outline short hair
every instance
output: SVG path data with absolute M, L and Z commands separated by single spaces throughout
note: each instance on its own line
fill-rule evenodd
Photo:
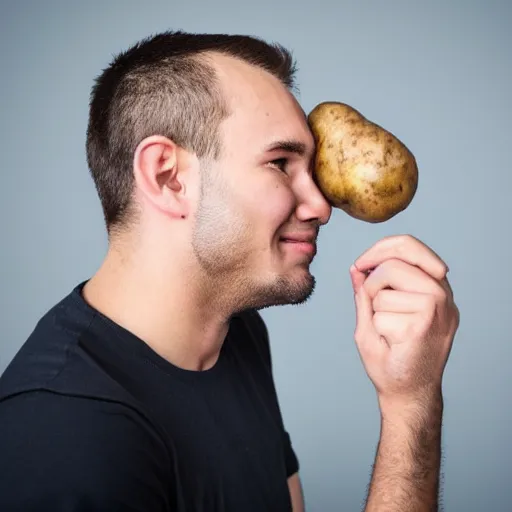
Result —
M 194 153 L 200 158 L 218 159 L 220 148 L 218 125 L 230 114 L 214 69 L 203 56 L 207 52 L 215 52 L 234 57 L 265 70 L 277 77 L 288 89 L 293 89 L 296 65 L 290 51 L 276 43 L 268 43 L 257 37 L 244 35 L 189 33 L 182 31 L 166 31 L 142 40 L 115 56 L 107 68 L 96 78 L 91 92 L 86 147 L 87 163 L 99 196 L 108 232 L 126 225 L 132 217 L 133 173 L 133 155 L 138 144 L 145 138 L 152 135 L 162 135 L 171 139 L 178 145 Z

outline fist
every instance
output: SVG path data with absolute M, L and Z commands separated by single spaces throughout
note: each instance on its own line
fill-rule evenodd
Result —
M 433 251 L 414 237 L 406 235 L 383 238 L 359 257 L 351 268 L 350 273 L 355 296 L 356 310 L 355 340 L 366 372 L 376 388 L 379 398 L 386 398 L 394 402 L 423 400 L 425 393 L 440 392 L 443 373 L 459 323 L 459 311 L 454 302 L 453 293 L 447 278 L 448 267 Z

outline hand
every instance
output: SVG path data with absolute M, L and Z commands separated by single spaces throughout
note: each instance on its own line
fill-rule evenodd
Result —
M 459 322 L 459 311 L 454 302 L 452 290 L 446 276 L 448 269 L 445 263 L 430 249 L 414 237 L 405 235 L 384 238 L 359 257 L 350 270 L 356 305 L 356 319 L 355 340 L 367 374 L 375 386 L 380 400 L 394 404 L 405 405 L 418 403 L 441 391 L 442 376 Z

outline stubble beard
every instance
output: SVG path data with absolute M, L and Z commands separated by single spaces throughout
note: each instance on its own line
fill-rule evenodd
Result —
M 265 289 L 261 289 L 260 297 L 255 291 L 254 297 L 259 297 L 251 307 L 258 309 L 262 309 L 278 305 L 297 305 L 304 304 L 310 298 L 314 291 L 316 282 L 314 277 L 308 270 L 306 274 L 303 278 L 293 280 L 289 277 L 277 276 L 271 284 L 270 282 Z
M 247 251 L 251 238 L 251 228 L 229 211 L 225 206 L 229 201 L 223 201 L 222 192 L 218 188 L 218 184 L 212 183 L 209 178 L 201 188 L 201 194 L 192 241 L 192 247 L 200 267 L 208 288 L 213 291 L 218 291 L 217 300 L 222 301 L 221 307 L 225 307 L 234 313 L 249 309 L 262 309 L 278 305 L 297 305 L 305 303 L 313 294 L 315 287 L 315 279 L 307 267 L 300 270 L 301 275 L 274 275 L 261 278 L 252 275 L 246 263 L 252 259 Z

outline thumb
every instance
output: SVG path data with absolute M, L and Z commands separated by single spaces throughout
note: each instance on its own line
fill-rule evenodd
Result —
M 373 316 L 373 312 L 369 299 L 368 295 L 364 293 L 363 285 L 366 278 L 365 274 L 357 269 L 353 264 L 349 270 L 353 289 L 356 308 L 356 327 L 359 331 L 370 322 Z
M 355 339 L 360 351 L 364 353 L 379 351 L 385 348 L 380 336 L 376 330 L 373 321 L 373 315 L 374 313 L 371 299 L 363 286 L 360 286 L 355 294 L 356 318 Z
M 355 266 L 356 265 L 351 265 L 350 269 L 349 270 L 354 294 L 357 294 L 358 291 L 362 286 L 366 278 L 367 277 L 365 273 L 358 270 Z

